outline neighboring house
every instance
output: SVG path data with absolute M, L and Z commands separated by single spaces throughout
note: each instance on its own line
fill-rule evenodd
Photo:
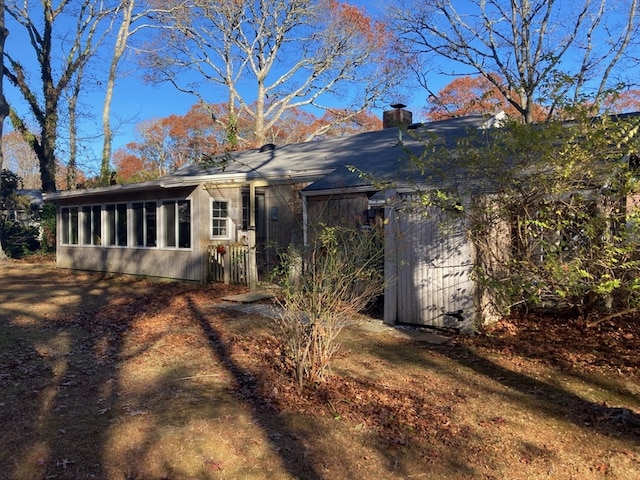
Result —
M 40 190 L 26 189 L 20 189 L 16 191 L 17 203 L 7 212 L 7 219 L 19 222 L 25 226 L 32 227 L 39 226 L 39 222 L 36 219 L 43 206 L 43 196 Z
M 131 274 L 203 282 L 209 280 L 212 258 L 237 244 L 257 245 L 258 263 L 266 267 L 275 260 L 271 246 L 301 244 L 309 233 L 309 225 L 319 220 L 346 222 L 354 226 L 367 224 L 377 217 L 385 217 L 386 253 L 385 273 L 389 281 L 385 297 L 385 321 L 460 327 L 462 318 L 468 323 L 475 317 L 477 293 L 468 275 L 473 262 L 472 250 L 460 226 L 459 232 L 447 231 L 447 235 L 438 235 L 439 224 L 435 214 L 430 217 L 403 212 L 394 207 L 393 199 L 405 197 L 415 191 L 414 182 L 424 183 L 424 176 L 418 175 L 408 160 L 411 154 L 421 155 L 425 147 L 402 129 L 391 127 L 379 131 L 285 146 L 267 145 L 258 150 L 233 153 L 218 157 L 211 166 L 193 165 L 151 182 L 46 194 L 44 199 L 56 202 L 58 219 L 57 264 L 63 268 Z M 487 127 L 486 118 L 478 116 L 410 126 L 448 142 L 465 135 L 468 129 Z M 386 127 L 395 121 L 410 123 L 410 114 L 401 109 L 385 113 Z M 348 168 L 352 166 L 390 184 L 385 190 Z

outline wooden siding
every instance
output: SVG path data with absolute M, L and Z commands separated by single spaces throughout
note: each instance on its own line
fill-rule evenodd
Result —
M 119 247 L 63 246 L 59 245 L 57 251 L 57 266 L 61 268 L 102 272 L 108 272 L 164 278 L 177 279 L 199 282 L 204 281 L 204 254 L 202 249 L 194 248 L 189 250 L 149 249 Z
M 307 206 L 308 224 L 310 228 L 321 223 L 332 225 L 341 225 L 346 227 L 355 228 L 360 226 L 365 222 L 368 209 L 369 209 L 369 200 L 365 193 L 359 194 L 347 194 L 339 196 L 316 196 L 308 197 Z
M 312 243 L 315 237 L 317 229 L 323 224 L 331 226 L 341 226 L 349 228 L 358 228 L 365 224 L 369 203 L 366 193 L 359 193 L 357 194 L 348 194 L 340 196 L 311 196 L 307 198 L 307 242 Z
M 438 209 L 425 209 L 419 212 L 399 211 L 389 208 L 385 240 L 385 277 L 388 285 L 385 294 L 385 322 L 390 323 L 403 323 L 452 328 L 470 328 L 476 315 L 475 299 L 475 287 L 470 277 L 473 266 L 473 248 L 466 235 L 462 218 L 456 218 L 457 213 L 444 213 Z M 465 322 L 458 321 L 460 314 Z
M 413 211 L 388 207 L 385 214 L 385 276 L 384 317 L 387 324 L 402 323 L 461 329 L 469 329 L 476 316 L 475 298 L 476 294 L 475 284 L 470 278 L 474 256 L 472 245 L 468 240 L 462 218 L 453 213 L 444 213 L 439 209 Z M 370 200 L 365 192 L 339 196 L 314 196 L 307 199 L 308 228 L 309 238 L 313 238 L 314 227 L 321 223 L 332 225 L 342 225 L 355 228 L 364 224 Z M 395 199 L 400 201 L 409 199 L 406 195 Z M 463 322 L 457 320 L 461 314 Z
M 302 202 L 300 196 L 300 192 L 307 184 L 298 184 L 278 185 L 269 189 L 266 194 L 266 222 L 268 226 L 268 242 L 273 245 L 284 246 L 302 243 L 303 233 Z
M 58 211 L 63 207 L 81 205 L 99 205 L 111 203 L 127 203 L 145 201 L 160 201 L 172 199 L 190 199 L 192 212 L 191 225 L 192 231 L 191 248 L 186 249 L 75 245 L 62 245 L 58 242 L 56 256 L 57 266 L 61 268 L 105 272 L 119 273 L 202 282 L 206 280 L 206 247 L 208 243 L 209 207 L 209 197 L 203 189 L 193 187 L 162 189 L 151 192 L 129 193 L 119 193 L 58 201 Z
M 208 280 L 210 281 L 237 284 L 249 285 L 250 273 L 250 262 L 255 260 L 250 254 L 251 252 L 248 246 L 239 244 L 220 244 L 218 245 L 210 245 L 207 250 L 208 266 Z
M 116 192 L 88 197 L 58 200 L 58 211 L 63 207 L 125 203 L 152 201 L 160 202 L 170 199 L 189 199 L 191 203 L 191 220 L 192 236 L 190 249 L 156 248 L 75 245 L 57 245 L 57 265 L 62 268 L 120 273 L 203 282 L 209 278 L 209 249 L 211 245 L 239 243 L 248 240 L 248 231 L 242 229 L 242 194 L 249 191 L 249 184 L 235 185 L 217 185 L 208 184 L 195 187 L 175 188 L 141 192 Z M 258 262 L 266 271 L 275 262 L 277 246 L 285 247 L 293 242 L 302 243 L 302 209 L 299 192 L 306 184 L 266 185 L 256 188 L 256 194 L 263 196 L 264 204 L 262 221 L 264 226 L 263 240 L 256 251 Z M 211 239 L 211 199 L 228 202 L 230 224 L 228 239 Z

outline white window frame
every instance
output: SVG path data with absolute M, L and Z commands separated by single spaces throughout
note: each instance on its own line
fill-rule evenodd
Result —
M 194 232 L 193 211 L 193 201 L 189 198 L 178 198 L 174 199 L 162 199 L 159 203 L 159 210 L 157 230 L 158 234 L 157 242 L 159 247 L 166 249 L 187 251 L 193 249 L 193 236 Z M 179 202 L 187 202 L 189 206 L 189 247 L 180 247 L 180 236 L 179 231 L 180 227 L 178 206 Z M 172 246 L 168 245 L 167 238 L 167 226 L 166 209 L 169 204 L 174 205 L 174 238 L 176 245 Z
M 60 208 L 60 226 L 59 230 L 60 238 L 60 245 L 71 246 L 76 246 L 80 245 L 81 224 L 80 219 L 81 206 L 75 205 L 70 206 L 65 206 Z M 72 213 L 75 209 L 75 238 L 74 235 L 74 225 L 72 221 Z M 66 222 L 65 219 L 65 211 L 67 211 L 66 218 Z
M 127 202 L 111 202 L 103 205 L 102 211 L 104 212 L 102 225 L 103 237 L 102 246 L 110 248 L 129 248 L 131 244 L 129 233 L 130 227 L 130 222 L 129 215 L 130 207 Z M 120 230 L 122 220 L 121 219 L 122 215 L 118 207 L 123 205 L 125 206 L 124 215 L 124 225 L 125 229 L 124 236 Z M 108 213 L 111 206 L 113 206 L 114 220 L 114 225 L 111 224 Z M 112 230 L 114 243 L 110 243 Z M 119 241 L 124 238 L 125 243 L 124 245 Z
M 99 204 L 87 204 L 79 206 L 79 244 L 83 246 L 102 246 L 102 233 L 103 229 L 102 218 L 103 206 Z M 88 239 L 85 230 L 85 223 L 88 217 L 89 226 Z M 97 226 L 96 223 L 96 212 L 97 214 Z M 98 225 L 99 231 L 95 230 Z M 84 210 L 88 208 L 88 212 Z
M 130 214 L 129 224 L 130 226 L 130 239 L 129 246 L 132 248 L 140 248 L 157 249 L 160 242 L 160 220 L 159 209 L 157 200 L 141 200 L 130 202 L 129 206 Z M 149 245 L 148 242 L 149 212 L 152 210 L 147 208 L 149 204 L 153 204 L 153 211 L 155 215 L 155 245 Z M 136 204 L 142 204 L 142 244 L 137 244 L 137 228 L 135 215 L 136 211 L 133 206 Z
M 210 203 L 209 226 L 209 234 L 211 240 L 231 240 L 231 220 L 229 215 L 230 207 L 230 201 L 227 199 L 218 199 L 212 198 Z M 215 217 L 215 220 L 227 222 L 225 227 L 226 235 L 214 235 L 213 229 L 214 229 L 214 203 L 222 203 L 226 204 L 226 217 L 219 216 Z

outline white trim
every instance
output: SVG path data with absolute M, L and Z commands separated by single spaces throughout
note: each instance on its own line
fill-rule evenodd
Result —
M 208 236 L 210 240 L 232 240 L 231 223 L 231 218 L 229 217 L 230 205 L 230 200 L 223 198 L 211 198 L 209 204 Z M 213 235 L 213 202 L 226 203 L 226 235 Z M 222 219 L 222 217 L 216 217 L 216 219 Z
M 155 199 L 156 203 L 160 205 L 158 218 L 159 222 L 158 229 L 158 248 L 164 250 L 189 251 L 193 250 L 194 246 L 193 237 L 194 226 L 193 217 L 193 201 L 191 198 L 179 197 L 177 198 Z M 189 202 L 189 247 L 179 247 L 179 213 L 174 207 L 175 217 L 175 222 L 174 229 L 176 246 L 168 246 L 166 243 L 166 233 L 165 204 L 173 204 L 176 208 L 178 202 Z

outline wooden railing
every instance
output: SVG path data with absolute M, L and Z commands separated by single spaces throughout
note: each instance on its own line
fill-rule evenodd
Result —
M 251 270 L 251 261 L 255 262 L 255 255 L 250 255 L 250 250 L 248 246 L 236 243 L 228 244 L 207 245 L 208 271 L 208 281 L 249 285 Z

